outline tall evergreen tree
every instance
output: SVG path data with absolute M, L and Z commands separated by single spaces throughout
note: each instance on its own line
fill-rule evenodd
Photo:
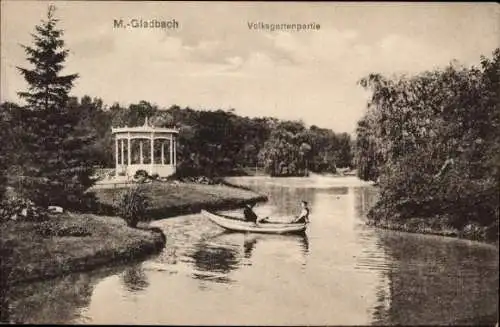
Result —
M 88 152 L 94 136 L 79 126 L 79 112 L 68 105 L 69 93 L 78 74 L 61 75 L 69 51 L 64 48 L 63 31 L 56 28 L 57 20 L 54 16 L 55 6 L 49 6 L 47 17 L 40 25 L 36 26 L 36 34 L 32 34 L 34 41 L 32 46 L 23 46 L 28 60 L 34 67 L 30 69 L 17 67 L 29 86 L 27 91 L 17 93 L 27 102 L 24 116 L 26 120 L 18 123 L 25 125 L 23 138 L 27 148 L 22 159 L 23 175 L 23 193 L 28 196 L 36 203 L 40 205 L 60 205 L 72 208 L 77 208 L 81 207 L 85 198 L 84 193 L 94 182 L 91 177 L 92 173 L 92 167 Z
M 8 124 L 9 119 L 8 114 L 4 108 L 4 103 L 0 107 L 0 202 L 3 200 L 6 188 L 6 184 L 7 178 L 6 174 L 8 162 L 8 149 L 7 147 L 9 139 L 8 134 L 10 130 Z

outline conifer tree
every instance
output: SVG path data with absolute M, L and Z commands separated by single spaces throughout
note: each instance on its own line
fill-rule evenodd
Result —
M 6 175 L 8 160 L 6 151 L 7 151 L 6 143 L 8 139 L 7 136 L 7 132 L 9 131 L 7 121 L 7 115 L 4 111 L 1 104 L 0 107 L 0 203 L 3 201 L 6 188 L 6 182 L 7 180 Z
M 30 69 L 17 67 L 28 84 L 28 90 L 17 94 L 26 101 L 27 105 L 24 109 L 24 121 L 20 122 L 24 127 L 23 143 L 26 144 L 21 164 L 24 176 L 23 193 L 36 203 L 43 206 L 52 205 L 59 205 L 72 208 L 82 208 L 86 190 L 94 183 L 92 179 L 92 166 L 87 152 L 94 137 L 89 132 L 78 127 L 79 118 L 77 110 L 68 106 L 69 93 L 78 74 L 62 75 L 64 64 L 69 52 L 64 48 L 63 31 L 55 26 L 58 21 L 54 16 L 55 6 L 49 6 L 47 17 L 41 24 L 35 27 L 36 33 L 32 34 L 34 41 L 32 46 L 23 46 L 28 60 L 34 67 Z

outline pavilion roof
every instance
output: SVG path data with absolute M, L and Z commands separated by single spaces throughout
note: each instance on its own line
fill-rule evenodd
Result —
M 167 128 L 151 126 L 148 123 L 148 119 L 147 116 L 144 123 L 145 124 L 141 126 L 129 127 L 127 126 L 123 127 L 119 127 L 113 128 L 112 126 L 112 134 L 119 133 L 126 133 L 130 132 L 137 133 L 163 133 L 176 134 L 180 131 L 176 128 Z

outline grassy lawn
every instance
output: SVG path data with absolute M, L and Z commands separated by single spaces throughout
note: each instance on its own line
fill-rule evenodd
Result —
M 120 218 L 66 213 L 61 215 L 53 216 L 50 220 L 43 222 L 24 222 L 10 221 L 2 225 L 2 236 L 0 242 L 1 258 L 0 267 L 3 275 L 0 279 L 12 283 L 56 276 L 66 273 L 93 268 L 114 261 L 129 259 L 154 252 L 155 250 L 163 248 L 165 239 L 163 235 L 150 230 L 129 228 Z
M 251 191 L 224 185 L 210 185 L 191 183 L 163 183 L 156 182 L 148 184 L 143 184 L 146 193 L 150 198 L 150 208 L 147 215 L 152 218 L 164 218 L 182 214 L 197 212 L 203 208 L 210 209 L 227 209 L 240 206 L 245 203 L 256 201 L 265 201 L 266 197 L 257 194 Z M 94 191 L 102 204 L 107 208 L 108 215 L 113 213 L 110 208 L 113 204 L 114 199 L 121 193 L 122 188 L 115 188 L 111 189 L 97 189 Z

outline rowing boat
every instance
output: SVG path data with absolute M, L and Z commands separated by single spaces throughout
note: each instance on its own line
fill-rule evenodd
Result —
M 304 232 L 307 226 L 306 224 L 300 223 L 264 223 L 256 224 L 252 222 L 248 222 L 243 220 L 220 215 L 209 212 L 205 210 L 202 210 L 201 213 L 208 218 L 215 224 L 228 230 L 235 231 L 243 232 L 260 233 L 275 234 L 298 233 Z

